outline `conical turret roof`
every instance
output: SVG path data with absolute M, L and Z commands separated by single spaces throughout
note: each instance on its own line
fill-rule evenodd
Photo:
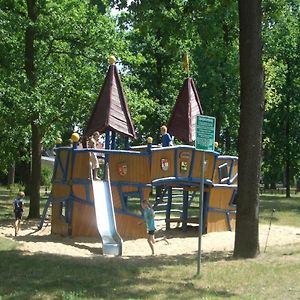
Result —
M 100 133 L 104 133 L 107 128 L 111 130 L 133 138 L 135 138 L 135 132 L 132 121 L 129 111 L 125 95 L 123 90 L 121 80 L 117 68 L 115 64 L 111 64 L 109 68 L 104 82 L 88 123 L 84 135 L 86 137 L 91 136 L 95 131 L 99 131 Z
M 168 132 L 175 137 L 185 143 L 192 143 L 195 139 L 196 115 L 203 114 L 203 110 L 201 105 L 199 96 L 193 79 L 189 77 L 185 79 L 184 83 L 178 96 L 171 116 L 168 125 Z

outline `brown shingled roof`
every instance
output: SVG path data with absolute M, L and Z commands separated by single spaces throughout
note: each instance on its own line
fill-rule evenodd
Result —
M 108 127 L 111 131 L 115 131 L 135 139 L 135 132 L 122 86 L 122 84 L 117 69 L 116 65 L 112 64 L 110 66 L 96 103 L 94 107 L 90 118 L 87 125 L 84 135 L 87 137 L 92 135 L 94 131 L 98 131 L 103 134 Z
M 180 92 L 178 96 L 171 116 L 168 125 L 168 132 L 175 137 L 180 140 L 186 143 L 192 143 L 195 139 L 196 115 L 203 114 L 203 110 L 201 105 L 199 96 L 194 82 L 192 78 L 187 78 L 184 82 Z

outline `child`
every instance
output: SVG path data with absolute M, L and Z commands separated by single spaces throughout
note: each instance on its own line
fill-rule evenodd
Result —
M 25 204 L 24 200 L 25 194 L 23 191 L 21 191 L 18 193 L 18 197 L 14 200 L 13 204 L 15 217 L 15 236 L 17 236 L 18 232 L 20 229 L 20 225 L 22 217 L 24 205 Z
M 90 159 L 91 165 L 93 172 L 93 178 L 94 180 L 98 180 L 100 179 L 98 176 L 99 162 L 97 156 L 98 155 L 94 152 L 92 152 L 91 155 Z M 100 135 L 98 131 L 97 131 L 93 133 L 93 135 L 89 138 L 88 143 L 88 147 L 91 148 L 97 149 L 97 145 Z
M 154 245 L 155 241 L 154 234 L 156 229 L 155 225 L 154 216 L 154 211 L 149 203 L 145 200 L 143 200 L 141 204 L 141 206 L 143 210 L 144 217 L 147 227 L 148 234 L 148 238 L 147 240 L 152 252 L 152 255 L 154 255 Z
M 167 127 L 163 125 L 163 126 L 160 127 L 160 131 L 162 136 L 162 147 L 165 147 L 172 146 L 172 139 L 170 135 L 167 131 Z
M 102 149 L 103 147 L 103 135 L 102 137 L 98 131 L 95 131 L 93 134 L 93 136 L 96 141 L 96 148 L 98 149 Z

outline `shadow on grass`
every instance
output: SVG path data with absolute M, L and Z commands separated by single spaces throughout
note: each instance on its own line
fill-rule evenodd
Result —
M 260 196 L 260 209 L 262 212 L 266 212 L 270 211 L 270 213 L 272 209 L 275 209 L 279 211 L 293 211 L 299 213 L 300 213 L 300 197 L 287 198 L 281 197 L 283 196 L 269 195 L 263 195 L 265 196 Z
M 194 277 L 183 279 L 179 276 L 174 279 L 161 275 L 168 267 L 176 266 L 176 270 L 194 264 L 195 257 L 186 255 L 175 257 L 136 257 L 132 259 L 110 258 L 99 256 L 92 258 L 78 258 L 45 254 L 24 255 L 21 251 L 11 250 L 13 251 L 1 251 L 0 270 L 0 280 L 6 284 L 0 287 L 0 293 L 6 299 L 30 299 L 39 295 L 58 299 L 74 297 L 78 298 L 111 299 L 141 299 L 146 298 L 183 299 L 214 296 L 221 297 L 229 297 L 234 295 L 224 290 L 215 290 L 197 287 Z M 148 273 L 154 272 L 152 275 Z
M 281 221 L 281 219 L 286 220 L 284 221 L 292 225 L 296 221 L 300 212 L 300 197 L 285 198 L 285 197 L 278 195 L 264 195 L 260 197 L 260 220 L 269 223 L 272 216 L 272 222 L 277 223 Z M 282 216 L 289 214 L 289 221 L 287 222 L 287 218 Z M 272 214 L 273 209 L 277 210 Z

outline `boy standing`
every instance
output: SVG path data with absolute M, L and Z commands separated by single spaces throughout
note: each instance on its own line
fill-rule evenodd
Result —
M 13 203 L 15 218 L 15 236 L 17 236 L 18 232 L 20 229 L 21 222 L 23 211 L 24 206 L 25 202 L 24 200 L 25 196 L 25 193 L 22 191 L 21 190 L 18 194 L 17 198 L 15 199 Z
M 160 131 L 162 136 L 162 147 L 165 147 L 172 146 L 172 139 L 170 135 L 167 131 L 167 127 L 163 125 L 163 126 L 160 127 Z

